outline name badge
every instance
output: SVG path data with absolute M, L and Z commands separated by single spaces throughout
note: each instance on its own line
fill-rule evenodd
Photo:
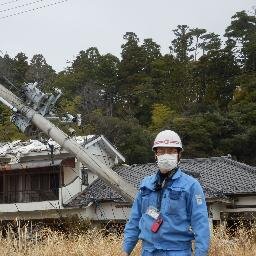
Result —
M 150 216 L 154 219 L 157 220 L 160 214 L 159 210 L 156 208 L 152 206 L 149 206 L 146 212 L 146 214 Z

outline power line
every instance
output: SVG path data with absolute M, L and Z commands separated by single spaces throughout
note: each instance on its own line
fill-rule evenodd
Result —
M 32 5 L 36 3 L 38 3 L 46 0 L 38 0 L 36 1 L 27 3 L 22 5 L 16 6 L 6 9 L 0 10 L 0 13 L 5 12 L 16 9 L 27 6 Z
M 60 4 L 69 1 L 67 0 L 61 0 L 63 1 L 54 2 L 54 3 L 41 6 L 40 6 L 36 8 L 30 9 L 23 11 L 19 12 L 4 16 L 0 17 L 0 21 L 2 19 L 10 18 L 9 17 L 21 15 L 26 13 L 34 11 L 48 7 L 58 5 L 56 4 Z
M 1 3 L 0 6 L 9 4 L 14 3 L 19 1 L 21 0 L 12 0 L 12 1 Z

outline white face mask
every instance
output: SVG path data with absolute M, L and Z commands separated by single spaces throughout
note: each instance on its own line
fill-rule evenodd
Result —
M 172 170 L 177 167 L 178 163 L 178 154 L 165 154 L 157 156 L 157 164 L 159 168 L 161 173 L 166 173 Z

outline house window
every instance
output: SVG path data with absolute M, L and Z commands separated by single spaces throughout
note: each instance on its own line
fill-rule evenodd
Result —
M 58 189 L 59 191 L 59 168 L 55 168 L 54 170 L 47 168 L 40 168 L 27 171 L 22 170 L 5 173 L 4 172 L 0 174 L 0 203 L 13 203 L 36 202 L 43 201 L 58 200 L 59 196 Z

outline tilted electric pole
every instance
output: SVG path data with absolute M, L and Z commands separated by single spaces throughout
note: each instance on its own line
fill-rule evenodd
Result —
M 63 148 L 77 157 L 77 159 L 85 165 L 101 179 L 105 182 L 112 188 L 130 202 L 132 202 L 135 197 L 136 193 L 136 189 L 132 185 L 128 183 L 114 171 L 96 158 L 87 150 L 78 144 L 75 140 L 70 137 L 48 120 L 42 115 L 32 108 L 26 105 L 25 103 L 9 90 L 0 83 L 0 101 L 8 107 L 24 116 L 24 120 L 25 120 L 31 123 L 46 134 L 55 141 Z

